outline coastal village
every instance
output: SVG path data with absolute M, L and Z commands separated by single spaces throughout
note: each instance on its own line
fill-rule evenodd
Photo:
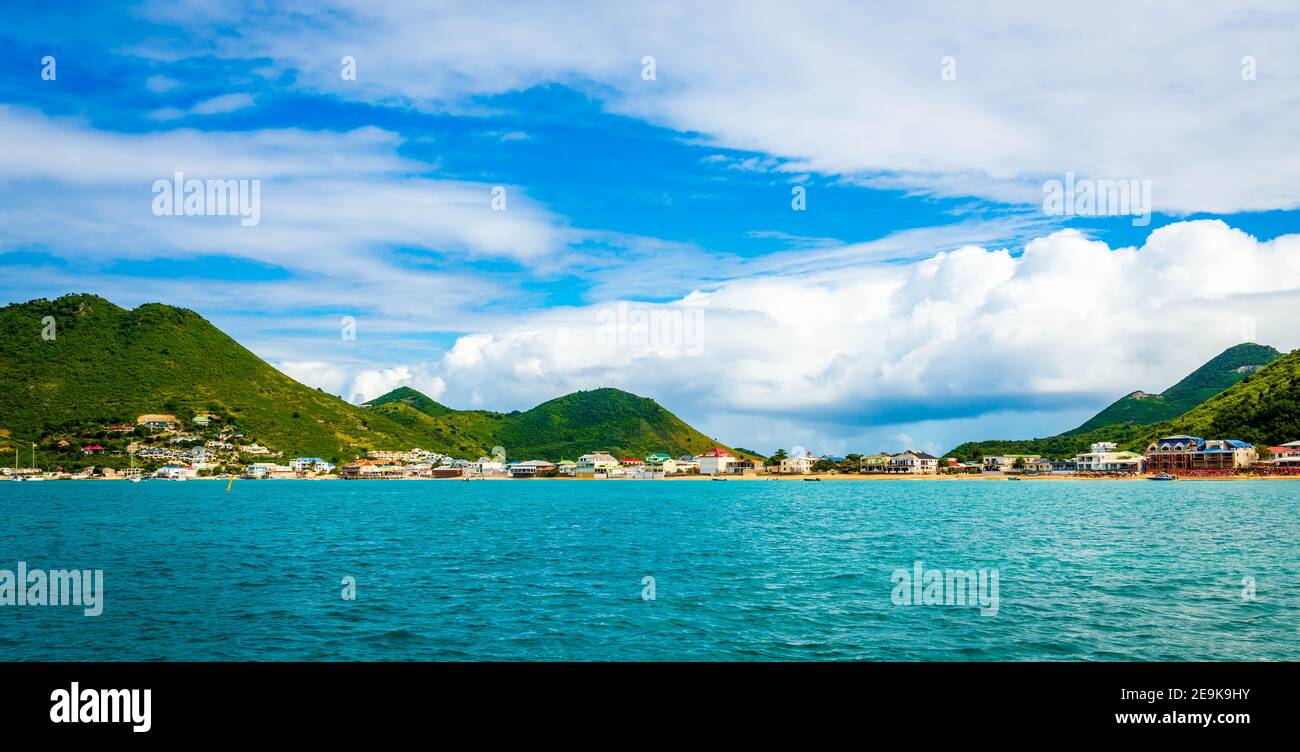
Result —
M 564 478 L 572 479 L 775 478 L 969 476 L 1012 478 L 1136 478 L 1140 477 L 1185 478 L 1300 476 L 1300 441 L 1259 449 L 1244 441 L 1178 435 L 1160 438 L 1149 445 L 1144 454 L 1119 450 L 1116 443 L 1100 442 L 1070 459 L 1051 459 L 1036 455 L 985 456 L 978 462 L 937 457 L 916 449 L 887 453 L 814 456 L 810 451 L 792 455 L 782 450 L 764 460 L 715 446 L 697 455 L 654 452 L 644 456 L 621 456 L 597 449 L 573 458 L 531 458 L 508 462 L 502 451 L 475 459 L 454 457 L 417 448 L 400 451 L 372 450 L 347 462 L 316 457 L 284 457 L 282 452 L 258 443 L 212 414 L 200 413 L 184 421 L 171 414 L 143 414 L 133 422 L 102 427 L 94 433 L 104 439 L 75 446 L 67 439 L 53 440 L 53 449 L 77 453 L 88 463 L 74 470 L 36 467 L 34 444 L 29 465 L 22 462 L 22 451 L 15 447 L 12 466 L 0 467 L 0 478 L 7 480 L 128 479 L 188 480 L 197 478 L 391 480 L 413 479 Z

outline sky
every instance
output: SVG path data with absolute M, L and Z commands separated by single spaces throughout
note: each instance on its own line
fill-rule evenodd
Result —
M 183 2 L 27 4 L 2 11 L 0 83 L 0 304 L 88 291 L 127 307 L 155 301 L 194 309 L 287 375 L 359 403 L 406 384 L 454 408 L 520 410 L 576 390 L 610 386 L 651 397 L 720 442 L 766 452 L 798 446 L 819 453 L 949 449 L 965 440 L 1043 436 L 1072 428 L 1131 390 L 1161 391 L 1230 345 L 1253 340 L 1287 351 L 1300 345 L 1293 314 L 1300 309 L 1300 54 L 1292 36 L 1300 11 L 1291 3 L 1090 3 L 1075 10 L 1042 3 L 914 3 L 868 8 L 859 3 L 425 3 L 369 2 Z M 250 211 L 238 217 L 202 203 L 192 215 L 159 206 L 177 172 L 185 179 L 244 181 Z M 1085 197 L 1120 180 L 1129 191 L 1110 202 Z

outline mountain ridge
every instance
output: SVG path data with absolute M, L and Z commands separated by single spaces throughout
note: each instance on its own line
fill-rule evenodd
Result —
M 1128 447 L 1140 445 L 1144 450 L 1152 426 L 1171 421 L 1251 377 L 1266 370 L 1285 356 L 1274 348 L 1247 341 L 1227 348 L 1161 393 L 1154 395 L 1138 390 L 1125 395 L 1076 428 L 1056 435 L 1030 439 L 966 441 L 945 454 L 963 460 L 976 460 L 985 455 L 1032 454 L 1056 458 L 1067 458 L 1086 450 L 1092 443 L 1110 441 Z
M 191 416 L 214 415 L 249 442 L 260 442 L 291 456 L 317 456 L 338 462 L 374 449 L 395 450 L 417 447 L 474 460 L 500 445 L 527 459 L 561 459 L 551 453 L 595 450 L 697 452 L 718 444 L 651 400 L 612 388 L 563 395 L 524 412 L 456 411 L 409 387 L 400 387 L 361 406 L 302 384 L 270 365 L 192 310 L 156 303 L 125 309 L 97 295 L 82 293 L 0 306 L 0 408 L 0 436 L 15 446 L 57 435 L 67 440 L 85 436 L 109 445 L 109 428 L 148 414 L 175 415 L 188 430 L 196 430 Z M 78 464 L 76 446 L 66 452 L 69 466 Z M 42 446 L 42 455 L 58 451 Z

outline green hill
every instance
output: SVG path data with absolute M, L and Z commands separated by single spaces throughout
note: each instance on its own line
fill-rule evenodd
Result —
M 962 443 L 945 455 L 964 460 L 976 460 L 985 455 L 1020 454 L 1036 454 L 1052 458 L 1068 458 L 1086 450 L 1093 442 L 1110 441 L 1129 447 L 1139 445 L 1144 449 L 1153 425 L 1176 418 L 1237 384 L 1250 381 L 1256 372 L 1261 373 L 1283 356 L 1274 348 L 1253 343 L 1244 343 L 1229 348 L 1162 393 L 1153 395 L 1138 391 L 1123 397 L 1077 428 L 1055 436 L 1018 440 L 988 440 Z
M 52 301 L 41 299 L 0 309 L 0 451 L 40 443 L 39 465 L 121 464 L 126 458 L 105 456 L 81 462 L 79 446 L 92 440 L 118 451 L 129 441 L 108 431 L 111 425 L 133 423 L 141 414 L 160 413 L 179 417 L 187 431 L 200 431 L 192 419 L 200 413 L 218 416 L 217 422 L 245 434 L 243 444 L 257 442 L 290 456 L 318 456 L 337 461 L 365 454 L 366 450 L 423 448 L 473 460 L 502 445 L 512 459 L 570 459 L 594 449 L 641 457 L 650 452 L 698 453 L 716 444 L 652 400 L 609 388 L 559 397 L 525 412 L 502 413 L 451 409 L 410 388 L 403 386 L 360 407 L 292 380 L 234 341 L 193 311 L 152 303 L 129 311 L 94 295 L 68 295 Z M 42 338 L 48 316 L 54 320 L 54 338 Z M 68 447 L 57 448 L 59 438 L 68 440 Z
M 405 386 L 369 402 L 374 411 L 402 424 L 416 426 L 438 440 L 430 440 L 426 447 L 459 456 L 487 454 L 493 447 L 502 446 L 510 459 L 571 459 L 588 452 L 602 450 L 621 456 L 641 457 L 659 450 L 674 455 L 702 452 L 720 443 L 701 434 L 653 400 L 610 388 L 582 391 L 556 398 L 524 412 L 459 411 L 448 408 Z
M 1281 357 L 1281 353 L 1272 347 L 1251 343 L 1242 343 L 1226 350 L 1162 393 L 1153 394 L 1137 391 L 1123 397 L 1077 428 L 1063 434 L 1068 436 L 1086 433 L 1099 428 L 1121 424 L 1151 424 L 1173 419 L 1237 383 L 1247 376 Z
M 441 404 L 412 388 L 403 386 L 393 390 L 379 397 L 364 404 L 363 407 L 374 407 L 389 404 L 403 404 L 411 407 L 422 414 L 438 417 L 455 411 Z
M 1300 440 L 1300 349 L 1280 358 L 1257 372 L 1249 374 L 1238 383 L 1175 419 L 1146 428 L 1141 435 L 1127 442 L 1126 448 L 1141 452 L 1149 442 L 1162 436 L 1184 434 L 1208 438 L 1246 440 L 1260 447 Z
M 398 449 L 419 445 L 424 436 L 408 427 L 355 406 L 337 397 L 300 384 L 260 359 L 191 310 L 150 303 L 129 311 L 95 295 L 68 295 L 52 301 L 43 299 L 0 307 L 0 429 L 21 445 L 63 432 L 76 436 L 114 424 L 130 423 L 143 413 L 165 413 L 187 421 L 198 413 L 213 413 L 245 434 L 247 439 L 296 455 L 347 458 L 373 448 Z M 45 317 L 53 317 L 55 338 L 42 338 Z

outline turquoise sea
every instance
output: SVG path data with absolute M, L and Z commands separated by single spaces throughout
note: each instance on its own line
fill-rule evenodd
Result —
M 228 496 L 225 481 L 0 483 L 0 569 L 103 569 L 104 613 L 86 618 L 79 607 L 0 606 L 0 660 L 777 660 L 970 661 L 1077 660 L 1300 660 L 1300 482 L 879 481 L 806 483 L 761 481 L 726 482 L 620 481 L 345 482 L 237 481 Z M 926 568 L 998 571 L 998 613 L 956 605 L 895 605 L 893 573 L 919 562 Z M 356 600 L 341 598 L 345 575 L 356 578 Z

